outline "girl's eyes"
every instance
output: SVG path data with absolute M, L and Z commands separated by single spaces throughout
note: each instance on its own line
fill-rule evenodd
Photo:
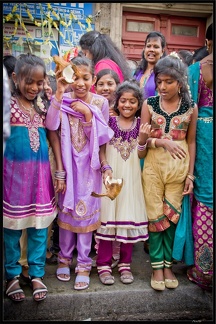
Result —
M 171 80 L 166 80 L 165 82 L 168 84 L 171 84 L 175 81 Z M 161 84 L 163 82 L 161 81 L 157 81 L 157 84 Z
M 137 103 L 137 101 L 135 100 L 129 100 L 130 105 L 131 103 L 132 105 Z M 128 100 L 120 99 L 120 101 L 119 99 L 120 103 L 125 104 Z

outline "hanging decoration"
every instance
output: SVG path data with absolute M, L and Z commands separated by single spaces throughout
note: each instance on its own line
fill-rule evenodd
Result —
M 13 7 L 10 13 L 3 17 L 3 24 L 10 21 L 14 21 L 14 29 L 12 33 L 8 36 L 3 36 L 3 41 L 7 43 L 5 44 L 9 47 L 9 43 L 13 43 L 17 41 L 15 39 L 16 35 L 18 26 L 19 24 L 25 33 L 26 41 L 31 52 L 31 45 L 49 45 L 51 48 L 53 45 L 51 42 L 51 37 L 54 37 L 52 30 L 53 26 L 56 29 L 59 35 L 63 40 L 66 43 L 71 47 L 70 56 L 76 56 L 78 52 L 78 48 L 77 44 L 72 44 L 70 40 L 66 39 L 66 32 L 65 36 L 60 29 L 61 24 L 66 30 L 70 27 L 72 34 L 74 34 L 73 28 L 73 24 L 77 24 L 83 32 L 86 32 L 92 30 L 92 25 L 93 17 L 90 15 L 84 18 L 87 26 L 81 23 L 73 12 L 73 11 L 70 12 L 68 20 L 60 14 L 54 10 L 50 3 L 47 3 L 47 12 L 44 11 L 41 4 L 39 4 L 41 15 L 41 20 L 34 18 L 29 9 L 28 4 L 24 3 L 16 3 Z M 25 24 L 21 14 L 21 5 L 24 8 L 30 21 L 37 27 L 41 27 L 42 31 L 42 42 L 36 41 L 34 40 L 28 30 L 28 28 Z M 48 35 L 45 36 L 44 28 L 48 28 Z M 59 51 L 58 45 L 55 39 L 56 48 Z M 54 17 L 52 19 L 51 15 Z

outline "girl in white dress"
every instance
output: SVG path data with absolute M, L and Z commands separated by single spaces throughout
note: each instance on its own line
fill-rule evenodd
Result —
M 114 132 L 114 136 L 106 146 L 106 161 L 102 161 L 101 166 L 101 171 L 103 175 L 103 182 L 109 176 L 118 179 L 123 178 L 123 186 L 119 195 L 113 201 L 107 197 L 102 197 L 101 210 L 101 225 L 96 234 L 96 238 L 100 239 L 97 261 L 96 262 L 100 281 L 104 284 L 114 284 L 114 279 L 111 266 L 112 262 L 112 241 L 120 242 L 120 259 L 118 265 L 118 270 L 120 274 L 120 278 L 123 283 L 132 283 L 134 279 L 130 267 L 132 260 L 133 245 L 140 241 L 144 241 L 148 239 L 148 223 L 143 191 L 142 187 L 140 163 L 137 152 L 137 138 L 139 133 L 140 121 L 140 111 L 143 101 L 142 93 L 136 81 L 125 81 L 117 87 L 114 109 L 118 112 L 118 116 L 109 116 L 109 125 Z M 102 190 L 106 191 L 105 186 Z

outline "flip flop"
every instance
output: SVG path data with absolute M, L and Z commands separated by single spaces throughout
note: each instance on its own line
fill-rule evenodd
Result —
M 83 290 L 88 288 L 89 286 L 90 280 L 89 276 L 85 276 L 81 275 L 78 274 L 76 277 L 74 287 L 75 290 Z M 75 285 L 79 283 L 85 283 L 85 285 L 81 286 L 77 286 Z

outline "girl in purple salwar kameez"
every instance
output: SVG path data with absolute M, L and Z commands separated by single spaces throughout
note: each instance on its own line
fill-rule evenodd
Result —
M 71 62 L 78 67 L 79 75 L 74 75 L 74 81 L 71 85 L 73 92 L 64 93 L 68 86 L 61 75 L 61 71 L 56 71 L 57 83 L 57 90 L 55 95 L 52 99 L 48 112 L 47 121 L 46 125 L 49 130 L 56 130 L 60 128 L 61 151 L 64 170 L 56 170 L 56 177 L 65 176 L 67 188 L 65 194 L 59 193 L 58 203 L 59 207 L 58 221 L 59 229 L 59 244 L 60 248 L 59 257 L 59 265 L 57 271 L 57 278 L 62 281 L 70 281 L 70 268 L 73 258 L 73 251 L 77 248 L 77 264 L 74 272 L 78 274 L 75 281 L 74 289 L 79 290 L 88 288 L 89 282 L 89 276 L 92 265 L 92 260 L 89 256 L 91 249 L 93 231 L 97 229 L 100 225 L 100 199 L 91 196 L 92 191 L 101 192 L 102 178 L 100 169 L 101 161 L 105 159 L 105 144 L 113 137 L 113 131 L 108 127 L 109 107 L 107 99 L 101 96 L 91 93 L 90 89 L 95 80 L 90 61 L 84 57 L 76 57 Z

